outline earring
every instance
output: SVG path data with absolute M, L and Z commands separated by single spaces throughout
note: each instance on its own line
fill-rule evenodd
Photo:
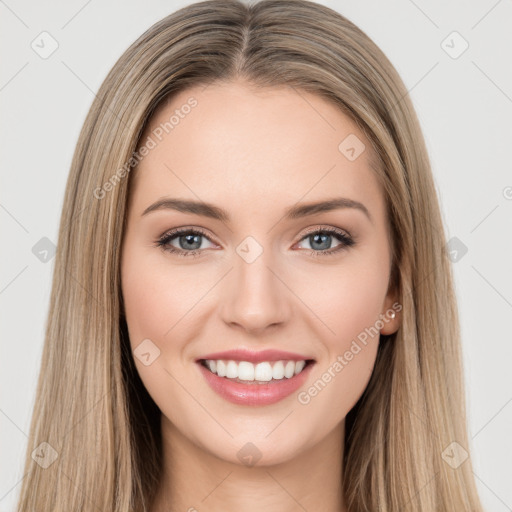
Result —
M 396 315 L 394 311 L 393 310 L 390 314 L 391 318 L 394 319 Z

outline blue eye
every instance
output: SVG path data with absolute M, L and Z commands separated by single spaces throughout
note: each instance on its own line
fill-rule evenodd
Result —
M 328 227 L 326 228 L 317 229 L 308 233 L 302 240 L 308 240 L 311 248 L 315 247 L 321 250 L 309 250 L 308 252 L 313 256 L 323 256 L 334 255 L 347 248 L 352 247 L 355 243 L 354 239 L 349 235 L 337 229 Z M 329 249 L 326 245 L 331 245 L 330 241 L 334 236 L 340 243 L 337 247 L 331 250 L 326 250 Z
M 199 254 L 202 243 L 196 239 L 204 238 L 208 238 L 205 232 L 197 229 L 181 228 L 165 233 L 157 242 L 157 246 L 161 247 L 164 250 L 177 255 L 185 257 L 190 256 L 195 256 Z M 170 242 L 177 238 L 181 246 L 191 250 L 186 250 L 172 246 Z
M 190 256 L 195 257 L 200 255 L 204 248 L 201 248 L 201 238 L 209 239 L 206 233 L 200 229 L 182 228 L 178 228 L 165 233 L 163 236 L 156 241 L 156 246 L 161 248 L 165 251 L 181 257 L 186 257 Z M 315 257 L 320 256 L 334 255 L 354 245 L 355 241 L 350 235 L 338 229 L 329 227 L 325 227 L 316 229 L 307 233 L 299 242 L 303 240 L 308 240 L 312 249 L 308 249 L 309 254 Z M 326 246 L 331 245 L 330 241 L 334 236 L 340 243 L 335 249 L 331 250 Z M 178 238 L 179 248 L 171 245 L 171 242 Z M 315 245 L 320 250 L 314 250 Z

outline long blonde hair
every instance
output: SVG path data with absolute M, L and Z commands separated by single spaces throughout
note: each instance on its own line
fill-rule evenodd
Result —
M 161 471 L 160 413 L 137 374 L 129 344 L 120 288 L 120 248 L 124 230 L 131 169 L 137 164 L 134 155 L 151 114 L 163 99 L 189 86 L 243 78 L 260 87 L 286 85 L 320 95 L 350 116 L 366 134 L 380 163 L 376 171 L 385 193 L 393 253 L 392 286 L 397 288 L 402 306 L 401 326 L 394 335 L 382 336 L 374 372 L 362 397 L 347 416 L 342 484 L 349 512 L 376 511 L 388 512 L 481 511 L 469 458 L 457 467 L 444 461 L 446 449 L 468 449 L 458 313 L 440 209 L 423 136 L 405 86 L 388 59 L 363 31 L 336 11 L 306 0 L 264 0 L 249 6 L 238 0 L 210 0 L 186 6 L 153 25 L 121 56 L 101 86 L 80 133 L 67 182 L 56 253 L 50 307 L 18 511 L 148 511 L 155 493 Z

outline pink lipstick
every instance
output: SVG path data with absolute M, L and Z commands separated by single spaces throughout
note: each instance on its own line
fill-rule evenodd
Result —
M 244 349 L 212 353 L 195 360 L 208 385 L 219 395 L 230 402 L 241 405 L 259 406 L 272 404 L 284 399 L 299 389 L 304 383 L 315 361 L 311 358 L 300 354 L 275 350 L 251 351 Z

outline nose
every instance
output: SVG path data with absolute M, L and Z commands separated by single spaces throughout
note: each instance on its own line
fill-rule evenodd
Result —
M 290 316 L 291 305 L 290 300 L 290 292 L 266 257 L 265 251 L 255 261 L 248 263 L 242 258 L 235 259 L 234 269 L 230 273 L 225 284 L 226 288 L 223 292 L 225 298 L 221 311 L 223 321 L 231 327 L 236 327 L 252 334 L 260 334 L 273 326 L 274 330 L 278 325 L 286 323 Z

